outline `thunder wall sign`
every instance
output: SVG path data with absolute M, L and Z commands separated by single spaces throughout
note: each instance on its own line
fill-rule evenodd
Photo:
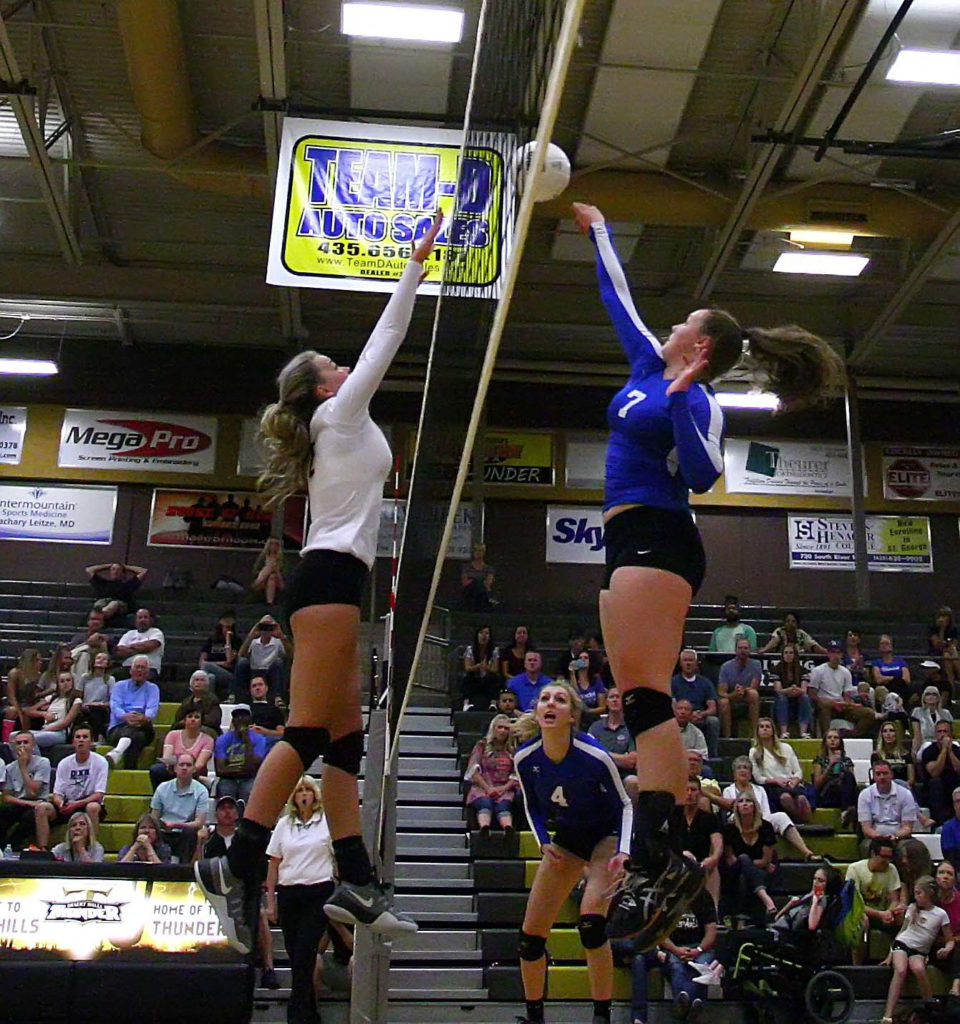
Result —
M 425 268 L 427 276 L 419 292 L 437 295 L 452 229 L 450 217 L 460 173 L 464 195 L 457 223 L 458 243 L 489 252 L 491 258 L 478 261 L 487 279 L 467 282 L 484 288 L 497 282 L 501 268 L 504 160 L 494 149 L 477 149 L 458 167 L 462 133 L 457 131 L 285 118 L 282 137 L 266 281 L 273 285 L 391 292 L 415 246 L 428 229 L 439 207 L 448 217 Z
M 64 413 L 57 466 L 64 468 L 138 470 L 156 470 L 185 473 L 213 473 L 215 468 L 217 418 L 184 415 L 66 409 Z

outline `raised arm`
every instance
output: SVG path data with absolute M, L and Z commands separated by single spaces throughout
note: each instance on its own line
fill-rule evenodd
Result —
M 714 395 L 704 386 L 698 384 L 686 391 L 676 390 L 670 396 L 670 412 L 680 470 L 690 489 L 696 493 L 703 493 L 709 490 L 723 472 L 722 436 L 724 423 L 723 413 Z

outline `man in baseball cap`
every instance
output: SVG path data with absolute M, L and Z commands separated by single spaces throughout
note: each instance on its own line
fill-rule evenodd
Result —
M 218 792 L 220 796 L 231 796 L 239 802 L 248 800 L 253 787 L 255 775 L 267 753 L 265 737 L 250 730 L 252 719 L 249 705 L 241 702 L 233 707 L 231 713 L 231 730 L 217 739 L 214 750 L 216 771 L 219 779 Z

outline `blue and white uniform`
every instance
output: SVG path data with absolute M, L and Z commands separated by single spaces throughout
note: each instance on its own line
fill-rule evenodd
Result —
M 607 416 L 610 432 L 606 463 L 605 509 L 628 503 L 682 511 L 689 510 L 688 492 L 705 493 L 723 472 L 722 437 L 724 416 L 710 386 L 695 382 L 688 391 L 666 395 L 670 380 L 663 379 L 664 364 L 661 344 L 641 319 L 632 300 L 618 256 L 605 223 L 591 224 L 591 236 L 596 246 L 601 295 L 631 366 L 631 377 L 609 404 Z
M 568 753 L 559 763 L 553 761 L 544 753 L 542 738 L 538 737 L 520 746 L 514 755 L 515 769 L 519 777 L 529 823 L 541 846 L 552 842 L 547 824 L 548 816 L 555 820 L 558 833 L 594 834 L 600 839 L 607 835 L 618 835 L 620 852 L 629 854 L 632 828 L 632 804 L 622 784 L 618 769 L 604 748 L 590 734 L 574 733 Z

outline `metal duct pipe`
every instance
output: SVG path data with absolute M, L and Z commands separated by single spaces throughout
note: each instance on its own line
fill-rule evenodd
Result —
M 214 141 L 180 160 L 180 156 L 203 141 L 197 125 L 187 69 L 186 54 L 176 0 L 117 0 L 118 24 L 135 105 L 141 117 L 141 139 L 146 150 L 162 160 L 178 162 L 168 170 L 171 176 L 193 187 L 239 197 L 265 198 L 269 195 L 263 151 L 243 149 Z

